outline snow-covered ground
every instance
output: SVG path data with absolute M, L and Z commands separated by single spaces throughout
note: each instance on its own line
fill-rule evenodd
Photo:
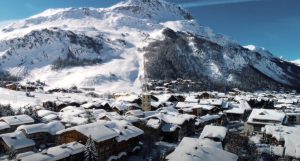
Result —
M 61 100 L 62 101 L 76 101 L 80 102 L 85 101 L 99 101 L 99 98 L 94 98 L 85 96 L 84 93 L 80 94 L 72 93 L 62 93 L 48 94 L 36 92 L 32 92 L 32 94 L 36 97 L 27 97 L 25 92 L 20 91 L 16 91 L 3 88 L 0 88 L 0 103 L 3 105 L 7 105 L 9 104 L 16 110 L 22 107 L 29 105 L 35 106 L 36 105 L 41 106 L 43 102 L 48 100 L 51 101 L 57 100 L 57 101 Z
M 226 38 L 217 37 L 211 29 L 205 27 L 201 27 L 195 20 L 192 20 L 189 13 L 183 9 L 173 4 L 158 0 L 142 3 L 137 0 L 128 0 L 117 4 L 108 8 L 71 8 L 49 9 L 41 13 L 20 21 L 16 22 L 0 31 L 0 70 L 7 71 L 12 75 L 17 76 L 22 76 L 24 81 L 29 80 L 33 81 L 38 80 L 44 81 L 51 87 L 69 87 L 75 85 L 82 87 L 95 87 L 99 90 L 104 91 L 139 91 L 141 86 L 141 82 L 144 75 L 143 66 L 143 53 L 139 50 L 152 41 L 163 38 L 160 31 L 167 26 L 177 31 L 188 31 L 195 34 L 204 36 L 221 43 L 229 42 Z M 73 44 L 70 40 L 54 36 L 43 31 L 45 28 L 63 35 L 70 31 L 76 34 L 83 35 L 93 38 L 101 36 L 100 40 L 95 41 L 101 41 L 103 48 L 99 51 L 100 55 L 96 54 L 92 51 Z M 100 58 L 103 62 L 92 66 L 65 68 L 61 70 L 52 70 L 51 65 L 56 59 L 65 57 L 69 49 L 80 58 L 87 59 Z M 40 42 L 36 36 L 32 37 L 35 31 L 39 31 L 42 39 L 49 39 L 50 43 Z M 23 38 L 28 44 L 18 41 Z M 13 40 L 12 44 L 6 43 Z M 139 9 L 134 10 L 138 5 Z M 38 46 L 34 43 L 38 41 Z M 25 47 L 18 48 L 20 45 Z
M 160 40 L 164 38 L 162 32 L 164 28 L 169 28 L 175 31 L 185 32 L 201 37 L 225 47 L 235 46 L 239 46 L 237 43 L 222 35 L 214 33 L 210 28 L 201 26 L 187 11 L 176 5 L 160 0 L 153 0 L 145 2 L 138 0 L 126 0 L 107 8 L 71 8 L 49 9 L 41 13 L 16 22 L 0 31 L 0 73 L 7 72 L 11 75 L 24 78 L 24 82 L 28 80 L 33 81 L 40 80 L 45 82 L 50 88 L 61 87 L 69 87 L 75 85 L 79 87 L 94 87 L 99 91 L 105 92 L 110 91 L 132 91 L 139 92 L 141 87 L 144 76 L 144 62 L 143 57 L 144 53 L 142 49 L 154 41 Z M 230 75 L 222 71 L 224 68 L 228 70 L 234 69 L 239 71 L 249 64 L 266 75 L 281 83 L 287 84 L 291 83 L 286 78 L 292 77 L 284 72 L 277 64 L 270 60 L 273 57 L 271 53 L 264 49 L 252 45 L 244 47 L 252 51 L 258 52 L 261 56 L 260 61 L 256 61 L 258 57 L 254 54 L 240 53 L 232 55 L 223 52 L 225 63 L 221 66 L 211 61 L 204 62 L 211 68 L 202 72 L 207 72 L 212 79 L 220 79 L 226 77 L 224 80 L 231 82 L 239 82 L 234 75 Z M 68 60 L 70 57 L 76 60 L 97 60 L 96 63 L 86 65 L 68 66 L 57 70 L 53 70 L 53 64 L 58 60 Z M 207 51 L 199 51 L 192 40 L 188 43 L 193 50 L 193 54 L 199 55 L 202 60 L 201 54 L 205 56 Z

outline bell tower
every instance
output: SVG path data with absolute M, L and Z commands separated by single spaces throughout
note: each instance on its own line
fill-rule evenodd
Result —
M 151 109 L 151 96 L 148 90 L 148 78 L 146 73 L 145 64 L 145 57 L 143 54 L 143 62 L 144 76 L 142 88 L 142 110 L 145 111 L 150 111 Z

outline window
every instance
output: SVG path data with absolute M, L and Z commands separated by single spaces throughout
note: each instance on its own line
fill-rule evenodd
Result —
M 288 122 L 292 124 L 296 123 L 296 116 L 290 115 L 292 116 L 288 116 Z
M 103 147 L 99 149 L 99 152 L 102 153 L 105 151 L 105 148 Z

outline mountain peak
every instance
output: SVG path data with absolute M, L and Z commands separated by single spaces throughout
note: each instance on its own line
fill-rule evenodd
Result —
M 14 76 L 20 76 L 20 71 L 24 71 L 24 79 L 45 81 L 50 87 L 59 87 L 72 85 L 83 86 L 95 86 L 100 89 L 114 91 L 131 89 L 138 90 L 142 84 L 141 79 L 145 72 L 149 79 L 167 80 L 180 78 L 201 81 L 206 88 L 212 84 L 219 89 L 219 85 L 230 87 L 238 87 L 242 89 L 259 89 L 267 87 L 273 88 L 281 85 L 294 86 L 300 89 L 299 78 L 300 68 L 292 63 L 277 58 L 264 48 L 260 48 L 253 45 L 242 47 L 220 34 L 216 34 L 210 29 L 199 25 L 196 20 L 191 20 L 190 14 L 179 6 L 162 0 L 127 0 L 107 8 L 72 8 L 50 9 L 9 26 L 0 31 L 0 77 Z M 144 65 L 144 57 L 147 60 Z
M 250 50 L 251 51 L 259 53 L 264 56 L 267 57 L 274 57 L 272 53 L 265 49 L 266 48 L 256 46 L 254 45 L 245 45 L 247 46 L 242 46 L 245 48 Z
M 295 60 L 291 61 L 293 63 L 299 66 L 300 66 L 300 59 Z
M 121 12 L 128 15 L 131 12 L 134 16 L 138 16 L 142 18 L 146 18 L 155 19 L 159 21 L 182 20 L 181 19 L 189 20 L 193 19 L 190 13 L 184 9 L 179 6 L 179 5 L 164 1 L 165 0 L 128 0 L 118 3 L 110 8 L 116 11 Z

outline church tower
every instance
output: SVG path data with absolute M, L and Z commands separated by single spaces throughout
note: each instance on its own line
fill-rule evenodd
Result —
M 151 96 L 148 90 L 148 79 L 145 68 L 145 58 L 143 55 L 143 60 L 144 76 L 142 88 L 142 110 L 145 111 L 150 111 L 151 109 Z

